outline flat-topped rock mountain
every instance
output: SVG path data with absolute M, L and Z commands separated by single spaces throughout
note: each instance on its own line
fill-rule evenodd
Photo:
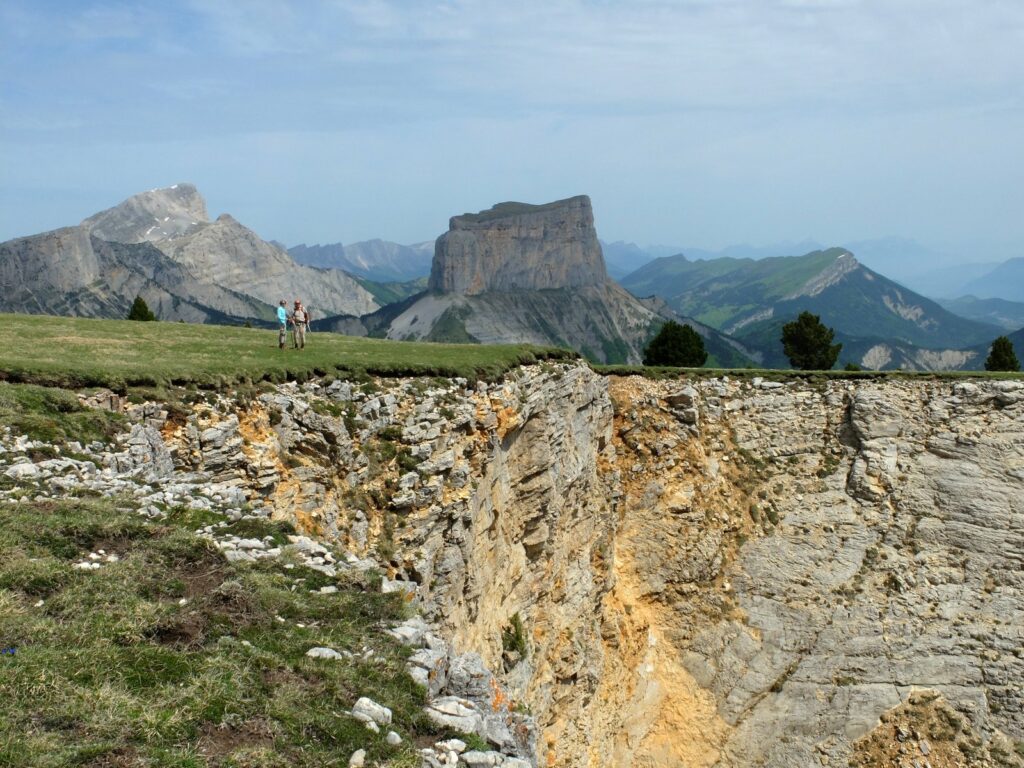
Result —
M 0 244 L 0 310 L 6 311 L 123 318 L 136 294 L 143 297 L 160 319 L 196 322 L 271 322 L 277 301 L 301 298 L 317 315 L 363 314 L 379 308 L 372 295 L 353 278 L 341 271 L 318 269 L 297 264 L 284 250 L 266 241 L 226 213 L 211 222 L 204 199 L 191 183 L 143 192 L 84 220 L 78 225 Z
M 506 202 L 476 214 L 466 214 L 451 218 L 449 231 L 437 239 L 429 284 L 430 291 L 475 295 L 491 291 L 567 289 L 602 285 L 608 280 L 589 197 L 581 195 L 543 205 Z
M 452 217 L 449 231 L 437 238 L 428 291 L 358 320 L 340 319 L 336 327 L 350 333 L 363 332 L 399 340 L 412 339 L 453 342 L 508 343 L 524 342 L 573 348 L 592 360 L 608 363 L 640 363 L 645 345 L 662 322 L 675 318 L 692 324 L 704 337 L 710 354 L 709 364 L 742 366 L 749 361 L 741 346 L 706 325 L 678 316 L 663 303 L 640 301 L 608 277 L 589 199 L 582 195 L 541 205 L 507 202 L 478 213 Z

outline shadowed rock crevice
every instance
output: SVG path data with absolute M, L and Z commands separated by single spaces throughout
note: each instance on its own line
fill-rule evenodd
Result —
M 1024 623 L 1024 383 L 1014 381 L 875 380 L 825 381 L 701 378 L 688 381 L 598 376 L 583 365 L 526 366 L 493 383 L 408 379 L 281 384 L 245 403 L 217 394 L 191 407 L 126 406 L 133 426 L 103 461 L 110 470 L 162 488 L 182 474 L 260 515 L 290 520 L 309 535 L 339 542 L 357 563 L 378 563 L 382 590 L 401 593 L 452 649 L 478 657 L 468 683 L 496 680 L 499 712 L 528 708 L 537 726 L 536 757 L 542 765 L 740 766 L 844 765 L 862 754 L 861 740 L 885 731 L 889 711 L 914 702 L 920 688 L 934 689 L 963 725 L 965 755 L 1016 767 L 999 755 L 1024 737 L 1024 668 L 1019 629 Z M 442 701 L 445 712 L 487 732 L 481 706 Z M 57 464 L 18 462 L 7 471 L 10 478 L 49 474 Z M 302 540 L 310 563 L 335 569 L 313 540 Z M 239 546 L 232 558 L 257 557 Z

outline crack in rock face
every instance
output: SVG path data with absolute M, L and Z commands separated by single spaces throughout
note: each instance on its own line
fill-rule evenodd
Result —
M 704 741 L 705 763 L 719 766 L 845 764 L 856 741 L 878 727 L 879 717 L 922 689 L 934 689 L 959 713 L 980 744 L 1010 743 L 1024 732 L 1024 655 L 1021 643 L 1024 534 L 1024 435 L 1019 382 L 831 382 L 817 387 L 795 381 L 767 390 L 744 382 L 700 381 L 700 433 L 657 420 L 672 386 L 647 382 L 620 388 L 624 443 L 635 452 L 651 452 L 630 469 L 641 482 L 626 485 L 627 516 L 616 542 L 635 578 L 648 585 L 639 599 L 698 687 L 713 694 L 724 729 L 708 718 Z M 645 765 L 668 765 L 640 737 L 634 755 Z M 666 433 L 675 434 L 685 453 L 658 454 Z M 661 678 L 679 677 L 667 664 Z M 660 678 L 649 667 L 637 676 Z M 1012 751 L 1002 764 L 1018 765 Z M 647 733 L 657 733 L 656 714 Z
M 302 533 L 292 544 L 318 569 L 379 567 L 382 591 L 399 593 L 419 617 L 393 630 L 412 648 L 409 671 L 433 696 L 433 718 L 471 726 L 494 750 L 434 748 L 423 764 L 490 764 L 567 766 L 778 766 L 844 765 L 1021 766 L 1018 750 L 1024 730 L 1024 382 L 983 379 L 786 380 L 695 378 L 688 381 L 599 376 L 583 364 L 525 366 L 497 382 L 403 379 L 280 384 L 246 401 L 215 394 L 188 409 L 103 399 L 104 406 L 128 412 L 130 426 L 118 444 L 93 461 L 24 458 L 24 440 L 11 435 L 3 473 L 14 482 L 47 482 L 54 490 L 140 488 L 154 516 L 168 499 L 186 495 L 197 509 L 215 505 L 293 521 Z M 221 543 L 239 560 L 271 556 L 265 542 L 242 540 Z M 345 549 L 344 562 L 331 558 L 323 542 Z

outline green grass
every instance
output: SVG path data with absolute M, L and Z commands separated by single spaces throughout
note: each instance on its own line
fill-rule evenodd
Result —
M 32 439 L 55 444 L 63 444 L 70 441 L 78 441 L 85 444 L 98 440 L 106 442 L 124 422 L 123 415 L 82 407 L 74 393 L 59 389 L 32 385 L 13 385 L 0 381 L 0 425 L 10 426 L 14 433 L 26 435 Z
M 574 359 L 571 351 L 527 345 L 478 345 L 399 342 L 322 333 L 309 333 L 306 350 L 278 349 L 276 331 L 217 326 L 157 322 L 153 323 L 7 314 L 0 316 L 8 340 L 0 351 L 0 379 L 69 387 L 106 386 L 120 391 L 129 386 L 160 386 L 192 383 L 203 386 L 225 386 L 246 381 L 299 379 L 342 371 L 389 375 L 430 375 L 496 378 L 515 366 L 545 359 Z
M 463 344 L 478 343 L 477 339 L 467 332 L 464 319 L 472 312 L 468 307 L 461 307 L 449 306 L 438 319 L 427 338 L 432 341 L 439 341 Z
M 0 657 L 0 765 L 37 766 L 104 765 L 197 766 L 344 766 L 354 749 L 367 748 L 369 764 L 394 765 L 413 764 L 413 742 L 418 736 L 440 736 L 421 712 L 425 694 L 404 671 L 405 650 L 381 631 L 386 624 L 402 617 L 401 600 L 376 590 L 371 576 L 328 577 L 299 565 L 288 571 L 283 562 L 231 565 L 191 528 L 197 521 L 191 513 L 180 513 L 158 523 L 142 519 L 125 499 L 98 499 L 4 505 L 0 517 L 0 647 L 15 650 Z M 396 749 L 343 713 L 363 694 L 391 708 L 405 743 Z M 329 661 L 306 658 L 307 649 L 320 645 L 357 652 L 372 647 L 372 660 Z M 76 570 L 71 565 L 98 548 L 121 558 L 89 573 Z M 280 525 L 247 521 L 234 532 L 246 535 L 278 535 Z M 340 591 L 332 595 L 309 594 L 310 588 L 336 583 Z
M 471 223 L 482 223 L 512 216 L 522 215 L 558 209 L 573 198 L 564 199 L 543 204 L 532 204 L 510 201 L 496 204 L 489 209 L 475 213 L 465 213 L 457 217 Z

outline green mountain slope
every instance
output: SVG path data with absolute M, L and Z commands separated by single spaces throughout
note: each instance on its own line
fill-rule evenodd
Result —
M 625 287 L 640 296 L 650 292 L 662 297 L 675 311 L 714 326 L 765 352 L 765 364 L 779 363 L 782 348 L 778 341 L 781 325 L 804 310 L 819 314 L 824 322 L 849 338 L 887 340 L 917 347 L 944 349 L 964 348 L 990 340 L 997 327 L 957 316 L 941 306 L 864 267 L 845 249 L 831 249 L 794 257 L 781 257 L 758 260 L 740 259 L 688 260 L 682 255 L 654 261 L 622 280 Z

